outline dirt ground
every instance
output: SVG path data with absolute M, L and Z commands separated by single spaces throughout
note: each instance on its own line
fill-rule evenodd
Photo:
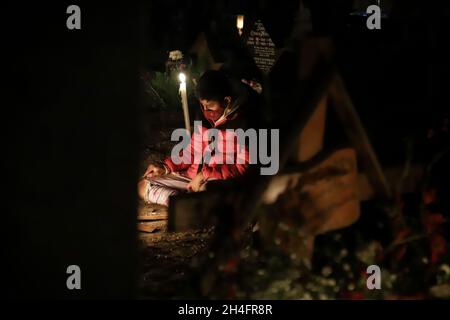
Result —
M 201 255 L 206 250 L 208 241 L 211 235 L 209 231 L 200 231 L 180 233 L 168 233 L 164 231 L 158 231 L 155 233 L 148 233 L 140 232 L 139 236 L 140 246 L 141 270 L 139 286 L 140 297 L 146 299 L 165 299 L 181 297 L 185 289 L 189 287 L 190 263 L 193 257 Z
M 151 217 L 152 221 L 141 222 L 138 226 L 139 232 L 140 251 L 139 256 L 141 264 L 139 287 L 140 298 L 147 299 L 170 299 L 182 296 L 185 289 L 189 288 L 190 264 L 193 257 L 199 256 L 205 251 L 212 231 L 202 230 L 180 233 L 167 233 L 167 209 L 161 206 L 141 205 L 139 214 Z M 178 112 L 167 112 L 155 113 L 147 113 L 144 122 L 144 139 L 145 143 L 142 147 L 141 170 L 143 174 L 149 163 L 162 160 L 169 155 L 174 142 L 170 142 L 170 134 L 173 128 L 182 127 L 182 114 Z M 141 231 L 146 228 L 147 232 Z

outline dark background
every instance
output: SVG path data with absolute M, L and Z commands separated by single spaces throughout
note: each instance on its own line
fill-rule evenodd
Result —
M 283 46 L 294 24 L 296 1 L 194 1 L 155 0 L 136 4 L 124 4 L 77 2 L 82 12 L 82 30 L 66 30 L 66 7 L 72 3 L 35 3 L 7 5 L 1 19 L 3 63 L 2 130 L 2 155 L 4 192 L 2 234 L 6 238 L 1 244 L 7 296 L 14 297 L 129 297 L 134 296 L 137 260 L 135 217 L 135 186 L 140 138 L 137 127 L 140 105 L 139 68 L 159 69 L 167 50 L 188 48 L 200 30 L 205 30 L 217 42 L 211 44 L 219 59 L 226 60 L 231 44 L 227 43 L 227 37 L 213 37 L 222 34 L 220 26 L 234 24 L 234 14 L 244 13 L 250 20 L 260 16 L 277 46 Z M 383 21 L 382 30 L 372 32 L 365 29 L 365 19 L 348 17 L 350 1 L 315 1 L 312 10 L 315 32 L 333 37 L 336 49 L 336 61 L 346 81 L 350 93 L 382 163 L 389 164 L 403 162 L 403 140 L 407 137 L 421 137 L 448 109 L 448 57 L 449 21 L 448 10 L 430 2 L 409 1 L 395 5 L 391 17 Z M 82 290 L 71 292 L 66 289 L 66 267 L 72 264 L 80 265 L 82 272 Z M 415 155 L 419 160 L 423 153 L 419 147 Z
M 1 223 L 2 233 L 6 238 L 2 243 L 2 264 L 7 270 L 3 273 L 4 293 L 10 297 L 46 298 L 97 297 L 131 297 L 134 292 L 136 275 L 135 184 L 137 175 L 138 143 L 139 138 L 135 124 L 138 110 L 139 13 L 137 5 L 118 6 L 105 3 L 91 4 L 85 1 L 76 3 L 81 7 L 81 31 L 66 29 L 66 9 L 72 2 L 53 3 L 47 2 L 18 3 L 3 10 L 2 29 L 2 51 L 7 54 L 3 59 L 7 72 L 3 83 L 2 120 L 2 158 L 5 193 L 3 216 L 7 223 Z M 81 268 L 82 290 L 69 291 L 66 287 L 66 268 L 73 263 Z

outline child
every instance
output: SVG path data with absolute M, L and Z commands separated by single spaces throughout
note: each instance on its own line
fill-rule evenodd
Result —
M 196 92 L 202 113 L 202 124 L 200 128 L 195 128 L 189 146 L 182 151 L 181 158 L 187 160 L 177 165 L 170 156 L 160 164 L 150 164 L 138 185 L 138 193 L 141 199 L 148 203 L 156 203 L 168 206 L 169 197 L 184 191 L 198 192 L 204 190 L 208 180 L 223 180 L 241 177 L 245 174 L 249 163 L 247 146 L 236 146 L 236 135 L 225 130 L 228 129 L 245 129 L 245 106 L 248 99 L 246 87 L 241 83 L 234 83 L 227 78 L 225 74 L 219 71 L 206 71 L 197 83 Z M 203 133 L 210 128 L 216 128 L 221 134 L 223 139 L 218 149 L 226 152 L 212 152 L 210 161 L 203 159 L 201 164 L 194 160 L 194 156 L 199 154 L 203 156 L 208 149 L 210 143 Z M 226 142 L 235 139 L 233 151 L 226 149 Z M 232 165 L 225 162 L 229 158 L 233 159 Z

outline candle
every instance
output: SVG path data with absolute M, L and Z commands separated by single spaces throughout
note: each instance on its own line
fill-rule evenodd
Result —
M 187 94 L 186 83 L 186 77 L 184 73 L 180 73 L 179 76 L 180 85 L 179 92 L 181 96 L 181 99 L 184 116 L 185 126 L 188 131 L 191 132 L 191 131 L 188 106 Z
M 236 25 L 238 29 L 239 35 L 242 35 L 242 30 L 244 26 L 244 15 L 239 15 L 237 16 Z

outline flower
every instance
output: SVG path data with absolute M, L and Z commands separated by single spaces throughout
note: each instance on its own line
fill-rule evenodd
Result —
M 324 267 L 321 272 L 323 276 L 328 277 L 333 272 L 332 268 L 327 266 L 328 267 Z
M 340 256 L 342 257 L 346 257 L 348 254 L 348 250 L 344 248 L 344 250 L 343 248 L 340 252 Z
M 444 271 L 446 275 L 450 275 L 450 266 L 446 264 L 442 264 L 444 265 L 441 265 L 439 269 L 443 271 L 443 273 Z
M 448 284 L 442 284 L 444 285 L 439 285 L 435 286 L 430 289 L 430 293 L 433 297 L 438 298 L 445 299 L 449 299 L 450 297 L 450 285 Z
M 373 263 L 375 260 L 378 252 L 381 251 L 381 246 L 378 242 L 374 241 L 373 241 L 361 249 L 356 253 L 357 258 L 361 261 L 369 265 Z
M 352 300 L 363 300 L 364 298 L 364 294 L 361 292 L 350 292 L 345 295 L 345 298 Z
M 179 50 L 173 50 L 175 51 L 170 51 L 169 54 L 169 59 L 171 60 L 175 60 L 175 61 L 183 59 L 183 55 L 181 51 Z

